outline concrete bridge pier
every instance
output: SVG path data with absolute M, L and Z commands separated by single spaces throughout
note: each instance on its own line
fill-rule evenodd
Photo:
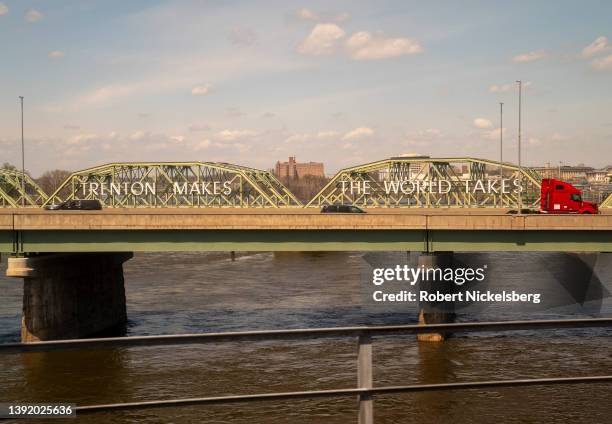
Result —
M 116 335 L 124 332 L 127 318 L 123 271 L 123 263 L 132 257 L 133 253 L 63 253 L 26 257 L 11 257 L 8 261 L 7 276 L 24 278 L 24 288 L 21 338 L 22 342 L 31 342 L 48 340 L 81 338 L 96 335 Z
M 421 302 L 419 306 L 419 325 L 451 323 L 455 321 L 454 302 Z M 417 266 L 426 269 L 439 268 L 443 270 L 452 267 L 453 259 L 453 252 L 438 252 L 434 253 L 423 253 L 417 257 Z M 453 293 L 455 289 L 455 284 L 450 282 L 422 279 L 419 283 L 419 290 L 424 290 L 434 294 L 437 291 L 444 294 Z M 438 332 L 436 333 L 422 333 L 417 335 L 418 341 L 425 342 L 438 342 L 443 341 L 451 334 L 447 332 Z

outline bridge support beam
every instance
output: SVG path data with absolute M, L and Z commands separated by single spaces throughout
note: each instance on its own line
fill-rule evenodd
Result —
M 451 302 L 421 302 L 419 310 L 419 325 L 451 323 L 455 320 L 454 304 Z M 417 266 L 427 269 L 436 268 L 446 269 L 452 267 L 453 252 L 437 252 L 435 253 L 423 253 L 418 257 Z M 445 294 L 454 292 L 455 286 L 452 282 L 431 281 L 421 280 L 419 283 L 419 290 L 424 290 L 428 292 L 433 293 L 437 291 Z M 418 341 L 425 342 L 438 342 L 443 341 L 451 334 L 444 332 L 438 333 L 422 333 L 417 335 Z
M 127 318 L 123 271 L 123 263 L 132 257 L 133 253 L 99 253 L 85 254 L 71 253 L 69 254 L 54 254 L 21 258 L 9 258 L 8 263 L 7 276 L 24 278 L 24 286 L 21 342 L 30 342 L 59 339 L 81 338 L 96 335 L 115 335 L 124 331 Z

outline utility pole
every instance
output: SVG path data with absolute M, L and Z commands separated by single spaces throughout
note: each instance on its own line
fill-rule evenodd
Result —
M 503 165 L 502 167 L 503 161 L 503 106 L 504 102 L 500 102 L 500 185 L 503 185 Z M 503 198 L 501 192 L 500 195 L 500 208 L 503 207 Z
M 21 110 L 21 131 L 22 165 L 22 176 L 21 180 L 22 196 L 22 206 L 26 207 L 25 206 L 25 198 L 26 194 L 25 189 L 25 159 L 24 136 L 24 118 L 23 105 L 24 97 L 19 95 L 20 100 Z
M 561 173 L 562 161 L 559 161 L 558 176 L 559 181 L 561 178 Z
M 521 152 L 521 119 L 522 97 L 522 81 L 517 79 L 519 93 L 518 114 L 518 156 L 519 178 L 518 206 L 518 213 L 521 214 L 522 212 L 522 175 Z

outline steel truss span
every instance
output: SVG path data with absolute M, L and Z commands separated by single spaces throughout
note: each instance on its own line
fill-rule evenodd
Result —
M 47 201 L 48 197 L 32 178 L 28 174 L 24 174 L 20 171 L 2 168 L 0 170 L 0 207 L 6 207 L 15 208 L 24 206 L 37 207 Z
M 541 177 L 536 171 L 526 167 L 520 168 L 512 164 L 472 158 L 420 158 L 400 157 L 379 161 L 341 170 L 332 179 L 306 206 L 318 207 L 338 203 L 369 207 L 487 207 L 516 208 L 521 203 L 523 207 L 539 208 Z M 516 188 L 519 183 L 522 188 L 520 203 Z
M 604 200 L 600 206 L 600 208 L 612 208 L 612 193 L 610 193 L 608 197 Z
M 302 206 L 301 202 L 278 180 L 270 172 L 247 167 L 224 163 L 206 162 L 152 163 L 114 163 L 78 171 L 69 176 L 63 184 L 44 202 L 43 206 L 73 199 L 99 199 L 106 208 L 159 208 L 168 207 L 209 208 L 218 207 L 271 208 Z

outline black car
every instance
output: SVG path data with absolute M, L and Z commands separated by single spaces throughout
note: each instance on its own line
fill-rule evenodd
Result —
M 321 208 L 321 213 L 367 213 L 358 207 L 351 205 L 326 205 Z
M 60 204 L 56 205 L 49 205 L 45 206 L 45 210 L 102 210 L 102 203 L 98 200 L 85 200 L 75 199 L 73 200 L 67 200 Z

